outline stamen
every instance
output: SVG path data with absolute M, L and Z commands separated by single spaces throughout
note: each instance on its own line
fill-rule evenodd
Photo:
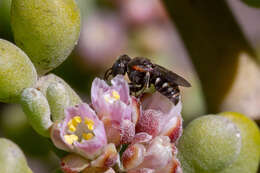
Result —
M 77 136 L 73 134 L 71 135 L 64 135 L 65 142 L 71 145 L 76 141 L 78 141 L 78 136 Z
M 120 96 L 118 92 L 114 90 L 112 92 L 112 97 L 113 95 L 114 99 L 119 100 L 120 98 Z
M 88 127 L 89 130 L 93 131 L 94 129 L 94 125 L 93 124 L 89 124 Z
M 94 121 L 88 118 L 85 118 L 85 123 L 87 126 L 89 130 L 93 131 L 94 129 Z
M 120 99 L 120 96 L 118 92 L 114 90 L 113 90 L 111 94 L 106 94 L 104 95 L 104 99 L 107 101 L 105 102 L 112 103 L 115 101 Z
M 81 121 L 82 121 L 80 116 L 76 116 L 72 119 L 77 123 L 81 123 Z
M 113 101 L 112 101 L 110 96 L 106 94 L 104 96 L 105 101 L 109 103 L 113 103 Z
M 94 135 L 91 133 L 84 133 L 82 134 L 83 138 L 83 139 L 88 140 L 92 139 Z
M 68 123 L 69 130 L 72 132 L 75 132 L 77 127 L 80 122 L 81 124 L 81 120 L 82 121 L 80 116 L 76 116 L 72 118 Z
M 76 131 L 76 127 L 72 124 L 70 126 L 69 124 L 69 129 L 71 132 L 75 132 Z

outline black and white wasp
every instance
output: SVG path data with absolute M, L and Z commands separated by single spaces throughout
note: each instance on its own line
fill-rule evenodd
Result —
M 179 101 L 180 97 L 180 93 L 179 86 L 187 87 L 191 87 L 190 83 L 182 77 L 171 71 L 157 64 L 153 64 L 149 59 L 142 57 L 136 57 L 132 59 L 127 55 L 121 55 L 116 61 L 111 68 L 106 71 L 104 78 L 108 81 L 109 76 L 115 76 L 119 74 L 123 75 L 127 74 L 130 81 L 129 85 L 131 93 L 135 93 L 141 91 L 140 94 L 147 88 L 148 88 L 153 84 L 156 90 L 165 96 L 169 99 L 176 105 Z

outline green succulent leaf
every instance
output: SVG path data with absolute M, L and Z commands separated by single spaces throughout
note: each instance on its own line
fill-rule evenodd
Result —
M 208 173 L 217 172 L 222 170 L 232 164 L 236 160 L 239 155 L 241 147 L 241 136 L 238 127 L 227 118 L 213 115 L 208 115 L 196 119 L 191 122 L 184 130 L 183 136 L 181 138 L 178 144 L 179 153 L 178 156 L 181 161 L 184 173 L 196 172 L 197 173 Z
M 23 91 L 23 92 L 21 96 L 21 103 L 23 110 L 25 113 L 31 125 L 35 130 L 37 132 L 43 136 L 48 137 L 49 137 L 49 129 L 52 124 L 51 117 L 50 119 L 50 114 L 51 114 L 48 102 L 44 95 L 39 91 L 36 89 L 32 88 L 28 88 Z
M 55 121 L 62 120 L 64 117 L 64 111 L 69 105 L 69 101 L 70 101 L 68 92 L 67 91 L 64 85 L 61 83 L 55 82 L 57 83 L 51 83 L 47 89 L 46 94 L 47 99 L 51 110 L 51 113 L 52 119 L 55 123 Z
M 0 172 L 3 173 L 32 173 L 32 171 L 28 166 L 26 160 L 26 159 L 23 153 L 20 149 L 16 144 L 9 140 L 4 138 L 0 138 Z
M 37 74 L 35 69 L 33 65 L 30 60 L 24 52 L 13 44 L 5 40 L 0 39 L 0 101 L 3 102 L 15 102 L 19 101 L 20 95 L 24 88 L 32 87 L 35 85 L 37 78 Z
M 256 173 L 260 162 L 260 131 L 256 123 L 247 117 L 245 115 L 233 112 L 225 112 L 220 114 L 221 115 L 229 119 L 240 129 L 242 140 L 242 144 L 241 151 L 236 161 L 231 165 L 222 171 L 220 172 L 223 173 Z
M 82 102 L 80 98 L 76 93 L 64 80 L 57 76 L 53 74 L 48 74 L 48 75 L 41 77 L 37 82 L 36 87 L 39 91 L 43 92 L 41 93 L 47 97 L 47 90 L 50 85 L 55 83 L 59 83 L 63 85 L 66 89 L 67 94 L 68 92 L 69 98 L 69 106 L 73 106 Z
M 11 24 L 16 44 L 28 54 L 35 66 L 39 74 L 43 74 L 53 69 L 62 63 L 68 56 L 71 52 L 78 40 L 80 28 L 80 13 L 75 1 L 76 0 L 49 0 L 45 1 L 41 0 L 13 0 L 11 10 Z

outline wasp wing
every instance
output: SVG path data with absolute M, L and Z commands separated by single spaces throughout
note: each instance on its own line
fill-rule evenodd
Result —
M 185 87 L 191 87 L 191 85 L 187 80 L 175 73 L 159 65 L 155 65 L 155 69 L 160 73 L 160 76 L 163 76 L 165 80 L 169 82 L 170 84 L 174 85 L 178 84 L 177 85 Z

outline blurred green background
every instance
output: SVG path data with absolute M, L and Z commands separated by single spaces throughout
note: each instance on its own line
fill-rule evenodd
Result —
M 127 54 L 132 57 L 139 56 L 147 57 L 155 63 L 159 64 L 177 73 L 187 79 L 192 84 L 192 88 L 181 88 L 183 105 L 183 117 L 185 125 L 196 117 L 209 113 L 216 113 L 220 111 L 237 111 L 245 114 L 259 123 L 260 119 L 260 70 L 258 65 L 260 58 L 260 9 L 248 6 L 240 1 L 231 0 L 208 3 L 200 0 L 185 0 L 181 2 L 176 1 L 142 0 L 77 0 L 81 11 L 82 22 L 80 40 L 69 58 L 61 65 L 52 72 L 63 78 L 85 101 L 89 101 L 89 94 L 92 81 L 95 77 L 102 77 L 104 73 L 113 63 L 120 54 Z M 50 172 L 56 168 L 59 160 L 51 150 L 52 146 L 50 141 L 36 134 L 29 125 L 19 105 L 0 104 L 0 135 L 10 139 L 19 145 L 26 155 L 33 171 L 39 173 Z M 10 8 L 11 0 L 0 0 L 0 37 L 13 42 L 13 38 L 10 23 Z

